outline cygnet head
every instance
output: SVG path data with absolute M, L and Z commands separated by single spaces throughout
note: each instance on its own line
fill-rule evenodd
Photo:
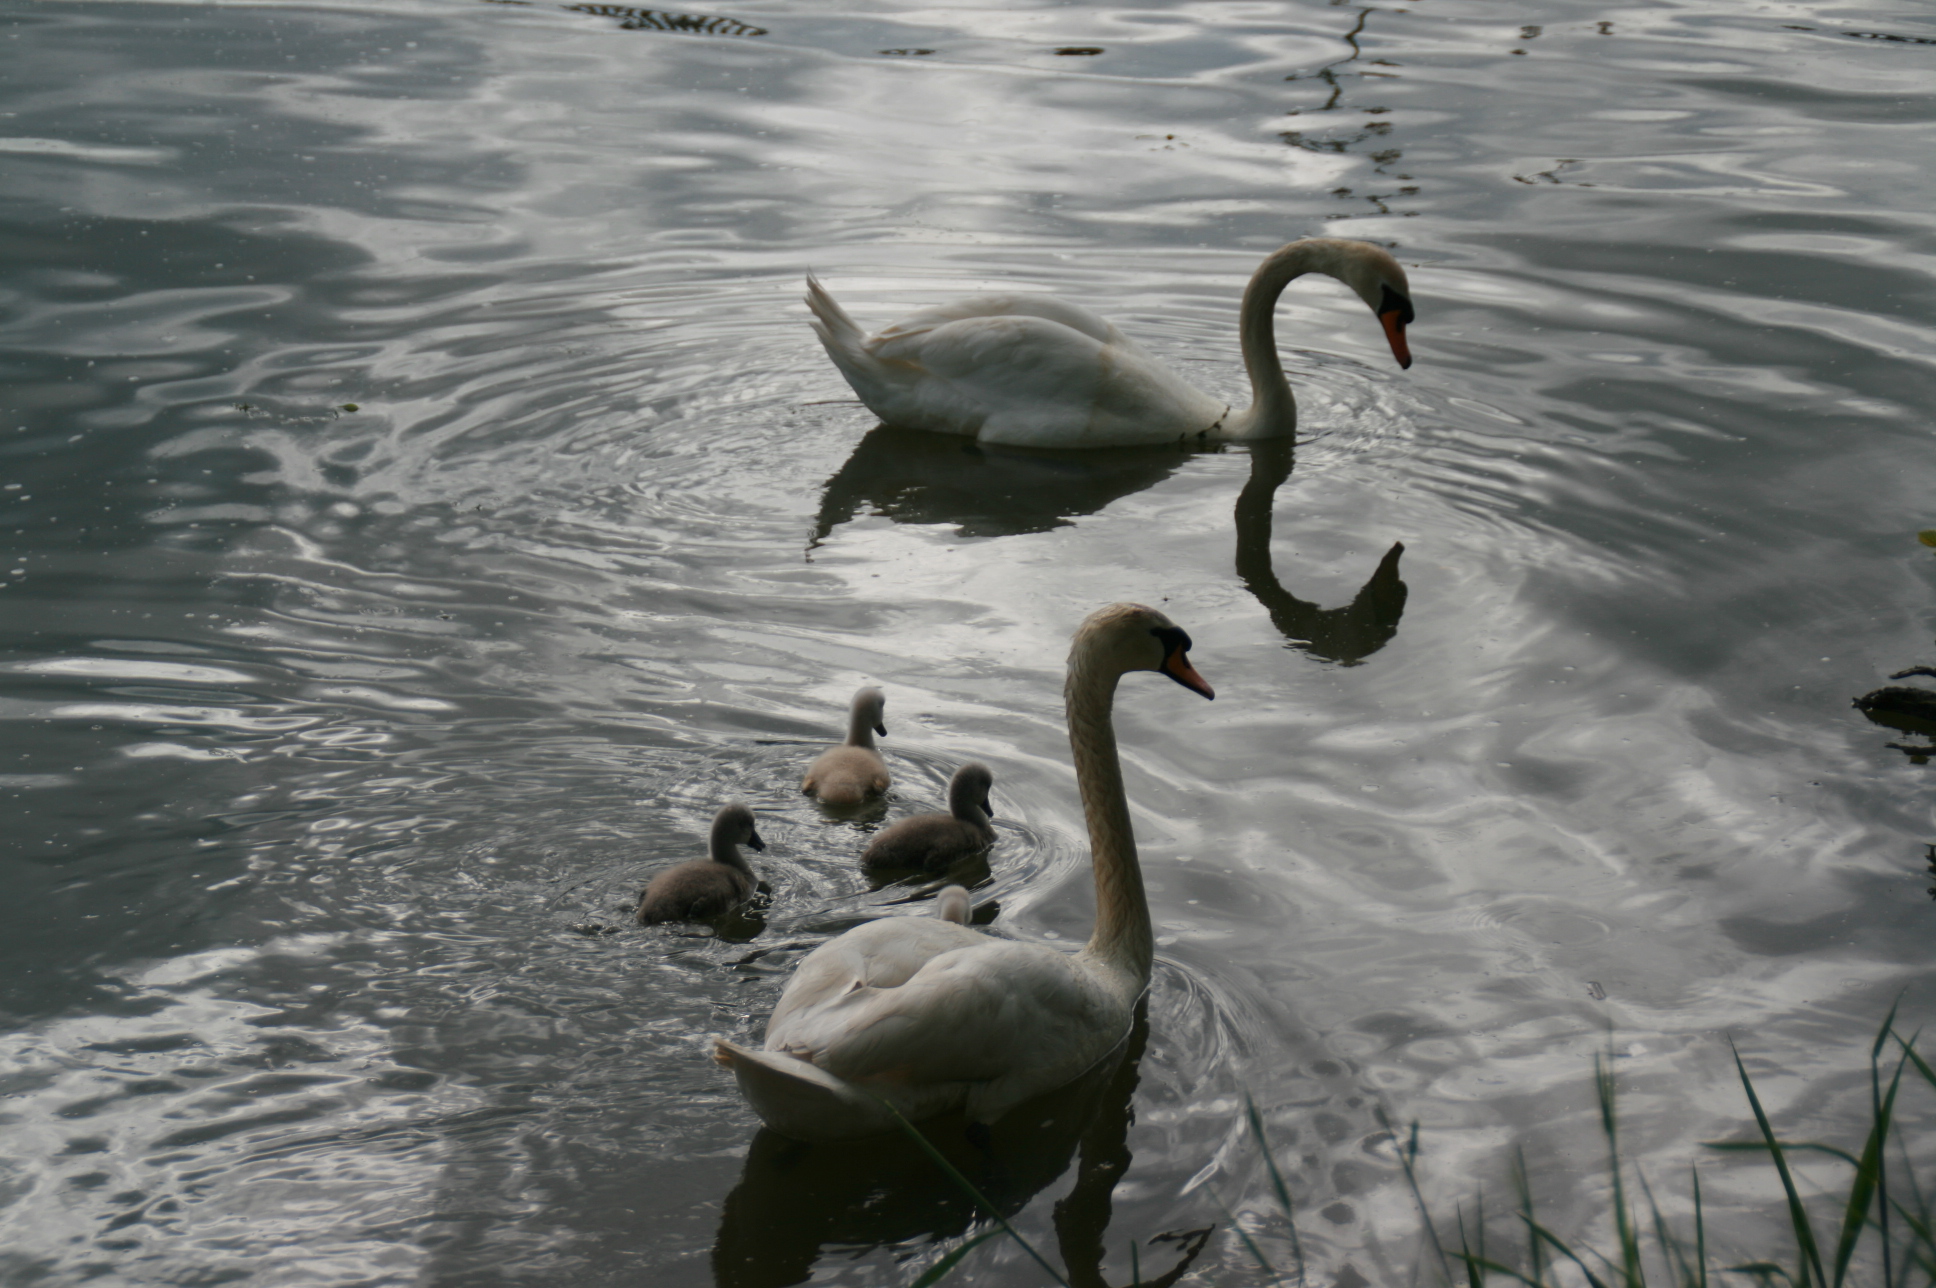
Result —
M 886 736 L 887 732 L 884 723 L 885 696 L 882 689 L 867 685 L 856 692 L 851 703 L 851 724 L 855 731 L 870 727 L 876 735 Z
M 962 815 L 966 807 L 973 807 L 989 820 L 994 819 L 990 800 L 993 778 L 992 772 L 986 765 L 979 762 L 968 762 L 959 767 L 951 778 L 949 790 L 950 812 L 958 817 Z
M 949 885 L 937 893 L 934 905 L 934 915 L 940 919 L 964 926 L 970 923 L 972 912 L 972 900 L 967 890 L 959 885 Z
M 1070 657 L 1071 682 L 1078 673 L 1099 667 L 1119 674 L 1135 670 L 1158 671 L 1206 698 L 1215 698 L 1214 690 L 1193 667 L 1186 655 L 1191 645 L 1190 636 L 1159 611 L 1143 605 L 1120 602 L 1095 611 L 1077 628 Z
M 757 831 L 755 816 L 749 807 L 738 801 L 723 806 L 717 813 L 712 826 L 710 853 L 715 861 L 746 867 L 746 862 L 737 852 L 737 846 L 746 845 L 757 851 L 765 851 L 765 844 Z

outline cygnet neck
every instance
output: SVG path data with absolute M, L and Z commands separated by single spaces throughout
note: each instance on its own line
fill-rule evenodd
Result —
M 1084 952 L 1131 977 L 1138 992 L 1148 983 L 1153 957 L 1153 936 L 1110 713 L 1120 672 L 1087 662 L 1080 647 L 1071 657 L 1065 692 L 1071 747 L 1090 840 L 1096 897 L 1096 924 Z
M 744 824 L 731 816 L 722 816 L 714 820 L 709 839 L 709 856 L 712 861 L 734 868 L 750 877 L 755 875 L 748 861 L 739 850 L 739 830 Z
M 869 703 L 863 699 L 856 699 L 851 708 L 846 745 L 875 750 L 873 727 L 877 719 Z

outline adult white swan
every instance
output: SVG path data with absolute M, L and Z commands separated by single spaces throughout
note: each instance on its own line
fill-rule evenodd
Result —
M 1252 389 L 1252 404 L 1241 411 L 1189 385 L 1103 318 L 1050 296 L 981 295 L 921 311 L 867 337 L 811 274 L 806 301 L 814 316 L 812 324 L 832 360 L 867 407 L 889 425 L 970 436 L 983 441 L 1046 448 L 1082 448 L 1278 437 L 1294 433 L 1295 403 L 1275 348 L 1273 314 L 1278 297 L 1294 278 L 1312 271 L 1344 281 L 1377 313 L 1400 367 L 1411 365 L 1404 329 L 1414 318 L 1406 275 L 1391 254 L 1368 242 L 1315 237 L 1290 243 L 1265 258 L 1244 292 L 1239 321 L 1240 346 Z
M 898 916 L 864 924 L 824 944 L 801 962 L 773 1011 L 760 1052 L 719 1038 L 714 1057 L 734 1071 L 742 1092 L 769 1127 L 799 1139 L 847 1139 L 892 1129 L 883 1101 L 911 1121 L 961 1107 L 973 1122 L 990 1123 L 1017 1104 L 1075 1079 L 1111 1051 L 1127 1032 L 1152 970 L 1152 932 L 1110 716 L 1117 680 L 1129 670 L 1159 671 L 1207 698 L 1215 694 L 1188 661 L 1189 637 L 1162 614 L 1144 606 L 1118 603 L 1095 612 L 1078 628 L 1069 659 L 1065 691 L 1071 746 L 1092 848 L 1097 917 L 1091 940 L 1074 955 L 1045 945 L 993 937 L 951 920 Z

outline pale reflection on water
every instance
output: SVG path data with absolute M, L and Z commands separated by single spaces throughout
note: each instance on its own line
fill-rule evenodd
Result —
M 1929 769 L 1848 703 L 1930 655 L 1930 334 L 1929 177 L 1909 147 L 1936 114 L 1920 12 L 1315 5 L 820 10 L 769 0 L 723 13 L 434 1 L 375 9 L 82 3 L 9 9 L 0 95 L 0 340 L 8 355 L 0 445 L 0 776 L 5 862 L 0 1279 L 34 1281 L 904 1283 L 985 1227 L 905 1142 L 810 1150 L 767 1137 L 705 1054 L 711 1034 L 754 1037 L 799 956 L 850 924 L 920 909 L 926 889 L 870 886 L 854 860 L 875 825 L 938 805 L 962 760 L 991 764 L 999 840 L 976 895 L 998 932 L 1075 945 L 1089 932 L 1087 857 L 1058 698 L 1069 630 L 1097 603 L 1147 599 L 1187 627 L 1218 702 L 1126 683 L 1117 719 L 1160 942 L 1147 1020 L 1123 1060 L 977 1147 L 944 1122 L 933 1135 L 1078 1284 L 1188 1267 L 1190 1282 L 1259 1282 L 1219 1203 L 1283 1266 L 1291 1247 L 1242 1109 L 1255 1096 L 1296 1200 L 1313 1281 L 1357 1288 L 1414 1274 L 1419 1224 L 1380 1114 L 1421 1125 L 1423 1184 L 1443 1204 L 1504 1184 L 1507 1151 L 1524 1144 L 1554 1226 L 1604 1243 L 1589 1061 L 1611 1041 L 1632 1153 L 1658 1179 L 1699 1158 L 1716 1256 L 1765 1256 L 1778 1216 L 1764 1170 L 1696 1149 L 1742 1125 L 1723 1035 L 1737 1041 L 1784 1133 L 1849 1145 L 1867 1104 L 1861 1052 L 1897 995 L 1913 1028 L 1930 1006 Z M 811 268 L 872 319 L 978 289 L 1048 289 L 1106 315 L 1206 388 L 1241 397 L 1235 305 L 1261 252 L 1314 232 L 1392 244 L 1416 287 L 1415 367 L 1396 374 L 1360 304 L 1332 282 L 1298 282 L 1278 312 L 1300 440 L 1222 452 L 1017 453 L 875 427 L 816 348 L 797 297 Z M 770 906 L 728 935 L 639 929 L 624 911 L 654 869 L 699 854 L 713 810 L 735 797 L 759 811 Z M 799 774 L 863 681 L 888 689 L 895 791 L 881 817 L 832 818 L 798 795 Z M 998 1238 L 973 1248 L 947 1282 L 1009 1284 L 1035 1272 Z

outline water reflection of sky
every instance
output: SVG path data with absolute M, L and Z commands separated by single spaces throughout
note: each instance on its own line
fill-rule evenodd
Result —
M 799 953 L 857 919 L 905 910 L 852 865 L 863 835 L 797 799 L 798 768 L 863 679 L 889 688 L 897 814 L 934 806 L 963 759 L 996 767 L 998 929 L 1076 943 L 1089 926 L 1083 846 L 1057 699 L 1069 625 L 1096 601 L 1157 600 L 1193 633 L 1215 705 L 1126 683 L 1118 719 L 1162 946 L 1143 1057 L 1009 1153 L 1001 1200 L 1038 1244 L 1119 1283 L 1129 1240 L 1220 1225 L 1194 1265 L 1222 1284 L 1250 1273 L 1215 1200 L 1242 1211 L 1272 1256 L 1289 1253 L 1240 1107 L 1256 1095 L 1299 1199 L 1313 1266 L 1349 1286 L 1408 1275 L 1417 1227 L 1376 1109 L 1423 1123 L 1426 1185 L 1449 1204 L 1524 1142 L 1559 1220 L 1595 1234 L 1589 1061 L 1612 1027 L 1633 1152 L 1661 1177 L 1742 1124 L 1721 1035 L 1731 1033 L 1792 1134 L 1852 1144 L 1861 1045 L 1893 998 L 1928 1009 L 1928 772 L 1848 704 L 1931 654 L 1929 302 L 1928 21 L 1916 10 L 1432 6 L 857 9 L 834 15 L 768 2 L 699 15 L 592 5 L 442 3 L 371 9 L 129 4 L 15 8 L 0 57 L 0 337 L 8 363 L 1 435 L 0 800 L 14 806 L 1 983 L 14 1154 L 0 1180 L 5 1274 L 373 1282 L 606 1275 L 671 1283 L 902 1282 L 954 1245 L 966 1213 L 899 1153 L 877 1159 L 888 1186 L 766 1139 L 702 1052 L 707 1034 L 754 1032 Z M 816 350 L 796 299 L 810 267 L 873 325 L 947 292 L 1049 288 L 1112 318 L 1206 387 L 1238 394 L 1235 299 L 1265 249 L 1323 231 L 1395 244 L 1417 288 L 1416 367 L 1394 374 L 1375 326 L 1335 283 L 1298 283 L 1278 319 L 1304 418 L 1295 450 L 1093 458 L 980 453 L 875 429 Z M 774 909 L 753 941 L 573 930 L 619 909 L 656 865 L 692 856 L 727 795 L 759 807 Z M 1756 1255 L 1771 1192 L 1754 1164 L 1704 1161 L 1710 1217 Z M 971 1253 L 957 1280 L 1014 1282 L 1020 1253 L 998 1240 Z M 794 1182 L 826 1201 L 777 1218 Z

